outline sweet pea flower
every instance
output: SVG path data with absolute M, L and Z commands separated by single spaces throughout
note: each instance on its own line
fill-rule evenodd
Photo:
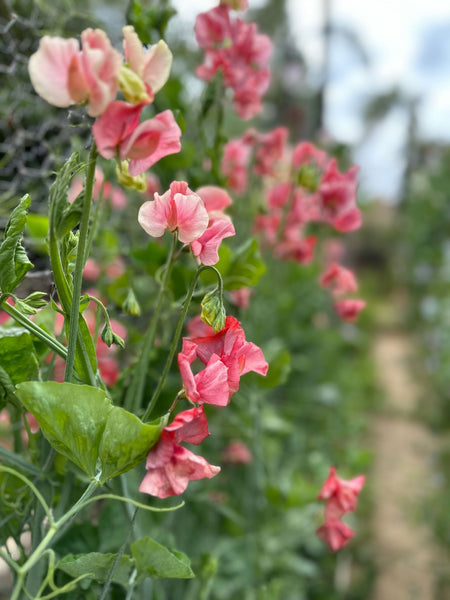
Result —
M 223 239 L 235 235 L 235 228 L 228 218 L 220 218 L 213 221 L 199 238 L 191 242 L 191 249 L 199 264 L 211 266 L 216 264 L 219 260 L 218 249 Z
M 133 177 L 139 175 L 149 168 L 163 157 L 180 151 L 181 147 L 180 141 L 181 131 L 177 124 L 171 111 L 167 110 L 139 124 L 140 116 L 144 103 L 134 105 L 121 101 L 116 101 L 111 103 L 103 114 L 93 125 L 93 133 L 100 155 L 108 159 L 118 155 L 121 160 L 129 159 L 128 172 Z
M 225 146 L 221 163 L 221 169 L 223 174 L 226 178 L 228 188 L 237 194 L 243 194 L 247 187 L 248 169 L 248 165 L 250 158 L 251 150 L 250 146 L 239 139 L 228 142 Z
M 353 272 L 335 262 L 333 262 L 320 277 L 320 285 L 325 288 L 330 287 L 333 295 L 337 297 L 347 293 L 352 293 L 356 291 L 358 287 L 355 276 Z
M 190 341 L 195 344 L 195 351 L 197 356 L 204 364 L 208 363 L 213 354 L 217 355 L 225 366 L 228 368 L 228 382 L 231 397 L 239 388 L 240 376 L 252 371 L 265 376 L 268 369 L 268 365 L 260 348 L 254 344 L 246 341 L 244 332 L 238 320 L 232 316 L 228 316 L 225 322 L 225 326 L 220 332 L 206 336 L 194 338 Z
M 252 462 L 253 458 L 252 454 L 247 445 L 243 442 L 239 440 L 232 440 L 229 444 L 224 450 L 221 455 L 224 462 L 231 464 L 247 464 Z
M 334 306 L 335 309 L 341 319 L 348 322 L 355 322 L 357 319 L 360 311 L 364 309 L 366 305 L 366 302 L 360 299 L 342 299 L 335 303 Z
M 227 367 L 222 363 L 217 355 L 213 354 L 210 358 L 205 368 L 194 376 L 190 367 L 196 358 L 195 344 L 184 338 L 182 350 L 178 355 L 178 363 L 186 395 L 190 401 L 200 404 L 206 403 L 221 406 L 227 405 L 229 401 L 229 389 L 228 384 Z
M 143 81 L 147 88 L 147 91 L 151 97 L 159 91 L 168 80 L 172 62 L 172 54 L 166 43 L 162 40 L 151 46 L 148 50 L 144 51 L 143 46 L 136 33 L 133 26 L 128 25 L 122 29 L 124 37 L 123 46 L 125 59 L 130 69 Z
M 187 183 L 175 181 L 170 184 L 170 189 L 162 195 L 155 193 L 155 200 L 145 202 L 139 210 L 138 219 L 139 223 L 148 234 L 153 237 L 161 237 L 167 228 L 172 232 L 177 231 L 179 240 L 184 243 L 189 243 L 200 237 L 207 228 L 209 221 L 209 217 L 203 202 L 200 197 L 189 188 Z
M 44 100 L 57 107 L 65 107 L 82 102 L 87 102 L 87 111 L 90 116 L 96 117 L 102 114 L 110 102 L 115 98 L 117 91 L 120 71 L 122 66 L 122 58 L 119 52 L 113 48 L 106 34 L 101 30 L 88 28 L 81 33 L 81 51 L 78 42 L 75 38 L 65 39 L 58 37 L 44 36 L 40 41 L 39 49 L 30 58 L 28 67 L 31 81 L 36 91 Z
M 326 521 L 316 532 L 318 537 L 329 545 L 330 549 L 334 552 L 342 548 L 354 536 L 354 532 L 344 523 L 337 519 L 336 520 Z
M 179 444 L 182 442 L 186 442 L 198 445 L 209 435 L 206 419 L 202 406 L 185 411 L 176 416 L 172 424 L 163 429 L 160 439 L 149 451 L 146 462 L 147 473 L 141 483 L 139 491 L 161 498 L 165 498 L 183 493 L 188 485 L 189 481 L 212 477 L 220 471 L 220 467 L 211 465 L 202 457 L 196 455 Z
M 350 511 L 354 511 L 356 508 L 358 496 L 365 482 L 365 476 L 361 475 L 349 480 L 344 480 L 337 476 L 335 467 L 331 467 L 329 475 L 324 483 L 320 492 L 317 498 L 327 500 L 327 508 L 335 519 Z M 326 512 L 326 521 L 328 519 Z
M 336 229 L 341 232 L 346 232 L 351 231 L 360 227 L 362 221 L 361 214 L 356 205 L 356 198 L 357 178 L 358 166 L 351 167 L 346 173 L 340 173 L 335 159 L 332 159 L 329 164 L 318 187 L 318 196 L 324 220 L 328 222 Z

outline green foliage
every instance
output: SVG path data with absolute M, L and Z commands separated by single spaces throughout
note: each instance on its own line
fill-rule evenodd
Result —
M 3 241 L 0 247 L 0 291 L 3 293 L 12 293 L 28 271 L 33 268 L 33 264 L 29 260 L 22 244 L 22 235 L 26 224 L 28 208 L 30 204 L 30 199 L 29 195 L 24 195 L 19 202 L 19 203 L 12 213 L 6 227 Z
M 255 286 L 265 272 L 266 268 L 261 258 L 257 240 L 252 238 L 245 242 L 236 249 L 231 249 L 228 245 L 222 244 L 219 250 L 219 261 L 216 266 L 222 276 L 225 289 L 230 290 Z M 207 271 L 201 274 L 202 281 L 208 284 L 214 284 L 215 276 Z
M 131 469 L 144 459 L 148 451 L 156 442 L 164 425 L 164 419 L 152 424 L 144 424 L 134 415 L 112 404 L 104 391 L 88 386 L 80 386 L 67 383 L 29 381 L 17 386 L 17 395 L 26 408 L 34 414 L 44 434 L 53 447 L 80 467 L 92 479 L 96 478 L 102 483 Z
M 135 561 L 139 579 L 144 579 L 145 577 L 162 578 L 181 578 L 185 579 L 194 577 L 194 573 L 191 569 L 189 559 L 184 553 L 168 549 L 149 537 L 144 537 L 134 542 L 131 546 L 132 555 Z
M 104 554 L 96 552 L 92 552 L 87 554 L 72 555 L 72 554 L 66 556 L 57 563 L 56 567 L 74 578 L 86 575 L 91 579 L 102 582 L 106 581 L 109 571 L 116 558 L 117 554 Z M 130 557 L 126 555 L 122 555 L 114 572 L 112 580 L 114 583 L 118 583 L 126 587 L 130 578 L 133 566 L 133 562 Z
M 127 23 L 133 25 L 139 37 L 143 44 L 154 44 L 158 39 L 163 37 L 170 19 L 176 14 L 176 10 L 171 7 L 169 2 L 164 1 L 157 4 L 144 7 L 138 0 L 131 0 L 127 13 Z
M 30 379 L 38 379 L 39 367 L 33 344 L 32 337 L 28 331 L 19 327 L 12 327 L 8 328 L 0 327 L 0 365 L 7 373 L 14 384 L 26 381 Z

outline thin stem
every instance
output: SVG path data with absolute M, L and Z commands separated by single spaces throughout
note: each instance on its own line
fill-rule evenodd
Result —
M 170 250 L 167 259 L 161 284 L 158 295 L 154 312 L 148 329 L 145 335 L 138 363 L 135 370 L 133 378 L 127 391 L 124 403 L 124 407 L 132 412 L 136 412 L 141 405 L 150 358 L 150 353 L 153 346 L 156 334 L 156 330 L 163 304 L 165 295 L 167 291 L 167 287 L 173 264 L 173 259 L 178 237 L 174 235 Z
M 84 198 L 82 213 L 80 224 L 77 254 L 74 275 L 72 303 L 71 301 L 69 324 L 68 347 L 65 375 L 65 381 L 70 382 L 72 378 L 73 373 L 79 328 L 79 310 L 83 271 L 86 259 L 86 249 L 88 238 L 89 224 L 91 208 L 93 187 L 94 183 L 97 152 L 95 141 L 92 141 L 86 176 L 86 180 Z
M 42 495 L 34 484 L 27 477 L 11 468 L 1 465 L 0 466 L 0 472 L 8 473 L 21 480 L 30 488 L 42 506 L 48 519 L 51 526 L 54 524 L 53 516 L 45 500 Z
M 214 271 L 218 278 L 219 293 L 221 298 L 223 297 L 223 282 L 219 271 L 214 266 L 200 266 L 191 281 L 183 306 L 168 356 L 161 377 L 144 414 L 142 418 L 144 422 L 149 419 L 165 383 L 166 378 L 170 369 L 181 335 L 185 319 L 187 315 L 192 297 L 200 275 L 203 271 L 208 269 Z
M 46 344 L 55 352 L 65 360 L 67 356 L 67 350 L 60 342 L 51 336 L 43 329 L 28 319 L 15 308 L 6 303 L 6 296 L 0 296 L 0 307 L 16 321 L 39 339 Z

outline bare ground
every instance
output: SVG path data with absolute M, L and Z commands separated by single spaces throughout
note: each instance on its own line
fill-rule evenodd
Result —
M 373 422 L 373 443 L 375 456 L 373 476 L 374 482 L 374 542 L 376 551 L 377 575 L 372 600 L 444 600 L 434 595 L 436 571 L 436 551 L 433 545 L 432 536 L 426 517 L 426 505 L 432 494 L 433 457 L 437 449 L 437 441 L 426 426 L 415 420 L 417 405 L 422 396 L 421 388 L 411 366 L 413 351 L 412 337 L 405 333 L 395 331 L 378 333 L 374 346 L 374 359 L 380 385 L 386 397 L 385 405 Z

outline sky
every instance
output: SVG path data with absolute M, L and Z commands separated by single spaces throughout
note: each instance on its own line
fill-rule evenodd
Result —
M 336 35 L 332 39 L 330 78 L 326 99 L 326 130 L 337 140 L 353 144 L 355 148 L 355 159 L 361 168 L 361 186 L 367 195 L 380 197 L 393 202 L 399 189 L 404 163 L 404 144 L 407 121 L 402 110 L 396 110 L 368 137 L 361 118 L 361 110 L 371 95 L 386 92 L 396 84 L 409 95 L 419 98 L 418 121 L 421 138 L 450 141 L 450 5 L 448 0 L 379 0 L 372 2 L 357 0 L 330 0 L 333 23 L 352 29 L 362 43 L 370 60 L 368 65 L 363 64 L 350 44 Z M 293 35 L 307 60 L 312 81 L 319 76 L 323 58 L 321 35 L 322 17 L 322 0 L 287 0 Z M 179 12 L 179 17 L 192 21 L 196 15 L 217 5 L 217 0 L 197 0 L 190 2 L 175 0 L 174 4 Z M 249 0 L 250 9 L 264 4 L 264 0 Z

